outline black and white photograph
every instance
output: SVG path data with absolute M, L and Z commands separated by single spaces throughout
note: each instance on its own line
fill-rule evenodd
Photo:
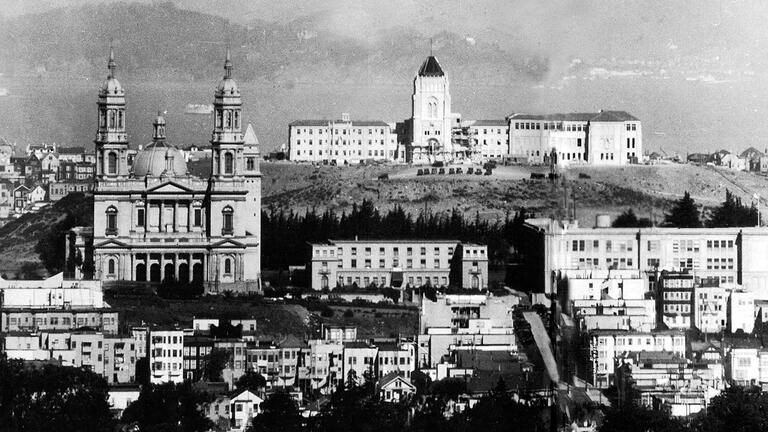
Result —
M 768 1 L 755 0 L 0 0 L 0 432 L 763 432 L 768 431 L 768 80 Z

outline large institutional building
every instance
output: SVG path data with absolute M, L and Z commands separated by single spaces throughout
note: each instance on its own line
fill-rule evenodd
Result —
M 615 276 L 624 273 L 634 273 L 656 280 L 662 271 L 690 273 L 697 283 L 714 284 L 739 284 L 755 293 L 756 299 L 768 299 L 768 268 L 763 260 L 768 254 L 768 229 L 759 227 L 709 228 L 612 228 L 602 223 L 594 227 L 580 227 L 576 221 L 565 222 L 547 219 L 529 219 L 525 225 L 530 247 L 526 254 L 540 257 L 541 265 L 531 271 L 532 278 L 528 281 L 534 291 L 553 293 L 558 292 L 558 284 L 565 279 L 578 279 L 609 271 Z M 651 284 L 648 289 L 655 290 L 655 286 Z
M 536 114 L 514 113 L 502 119 L 462 121 L 460 114 L 452 112 L 449 80 L 435 56 L 430 55 L 416 73 L 413 83 L 410 118 L 397 124 L 380 121 L 351 121 L 348 114 L 344 114 L 341 120 L 298 120 L 289 124 L 289 159 L 295 161 L 342 164 L 355 164 L 365 161 L 385 161 L 420 164 L 436 162 L 506 160 L 522 163 L 569 165 L 574 164 L 612 166 L 643 162 L 641 121 L 625 111 L 600 111 L 596 113 Z
M 463 244 L 454 240 L 330 240 L 326 242 L 311 244 L 311 259 L 309 264 L 311 288 L 317 290 L 341 287 L 393 287 L 400 288 L 430 285 L 434 287 L 453 287 L 477 289 L 488 289 L 488 260 L 487 245 Z
M 116 77 L 114 55 L 110 53 L 108 77 L 98 95 L 98 128 L 95 141 L 97 161 L 94 195 L 94 244 L 95 277 L 102 280 L 203 282 L 209 290 L 257 290 L 260 273 L 260 230 L 261 178 L 257 142 L 250 125 L 245 132 L 240 91 L 232 75 L 233 66 L 227 50 L 224 76 L 214 93 L 214 122 L 212 136 L 212 169 L 210 178 L 200 178 L 190 174 L 182 153 L 166 139 L 166 122 L 160 114 L 153 123 L 153 140 L 136 154 L 131 170 L 128 161 L 128 141 L 126 131 L 126 102 L 124 89 Z

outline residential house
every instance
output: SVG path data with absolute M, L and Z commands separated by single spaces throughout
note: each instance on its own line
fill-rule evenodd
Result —
M 407 400 L 416 392 L 416 387 L 407 379 L 396 372 L 390 372 L 381 378 L 375 386 L 381 401 L 395 403 Z
M 230 423 L 231 427 L 230 431 L 235 432 L 244 432 L 250 424 L 253 418 L 262 413 L 262 404 L 265 400 L 248 390 L 241 391 L 230 396 Z

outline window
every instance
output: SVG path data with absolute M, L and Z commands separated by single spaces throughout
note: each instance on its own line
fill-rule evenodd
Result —
M 228 152 L 224 154 L 224 173 L 227 174 L 232 174 L 233 172 L 233 158 L 232 153 Z
M 227 274 L 227 275 L 232 273 L 232 261 L 230 258 L 226 258 L 224 261 L 224 273 Z
M 222 211 L 223 220 L 223 224 L 222 233 L 225 234 L 233 234 L 233 209 L 227 205 Z
M 140 207 L 137 211 L 137 221 L 136 223 L 137 227 L 144 227 L 145 225 L 145 209 Z
M 248 157 L 246 160 L 246 169 L 249 171 L 253 171 L 255 168 L 255 158 L 253 157 Z
M 116 153 L 112 152 L 110 152 L 108 156 L 108 173 L 111 174 L 116 174 L 117 172 L 117 157 Z
M 198 227 L 202 226 L 202 209 L 200 208 L 195 208 L 194 211 L 194 226 Z
M 116 267 L 115 263 L 115 259 L 112 258 L 108 260 L 108 274 L 111 275 L 115 275 L 115 271 Z
M 114 206 L 110 206 L 106 212 L 106 234 L 108 235 L 113 234 L 111 235 L 117 234 L 117 210 Z

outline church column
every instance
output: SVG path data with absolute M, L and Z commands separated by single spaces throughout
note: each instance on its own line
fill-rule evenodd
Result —
M 178 232 L 179 231 L 178 226 L 179 226 L 178 221 L 178 201 L 174 201 L 174 207 L 173 226 L 174 232 Z
M 188 255 L 188 279 L 190 282 L 193 281 L 193 270 L 194 266 L 192 256 L 193 258 L 193 254 L 191 251 Z
M 243 255 L 242 253 L 238 255 L 239 259 L 238 272 L 237 271 L 238 276 L 237 280 L 242 281 L 244 280 L 244 253 Z
M 174 280 L 178 281 L 179 279 L 179 254 L 175 252 L 174 257 Z
M 135 270 L 136 266 L 135 259 L 135 254 L 131 252 L 130 257 L 130 276 L 131 274 L 130 280 L 135 281 L 136 279 L 136 275 Z
M 159 232 L 164 232 L 163 214 L 164 212 L 164 201 L 160 199 L 159 204 Z

